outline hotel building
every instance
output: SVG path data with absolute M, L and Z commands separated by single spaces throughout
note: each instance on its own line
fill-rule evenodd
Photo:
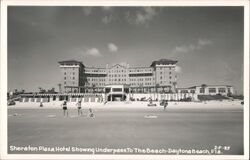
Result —
M 105 86 L 112 85 L 124 85 L 128 87 L 130 93 L 148 93 L 155 92 L 168 93 L 172 93 L 176 92 L 177 83 L 177 79 L 176 66 L 177 61 L 173 60 L 165 59 L 161 59 L 156 61 L 153 61 L 149 67 L 130 67 L 129 64 L 123 65 L 118 64 L 111 66 L 107 64 L 105 68 L 87 67 L 81 62 L 75 60 L 63 61 L 58 62 L 61 72 L 61 80 L 62 92 L 71 93 L 103 93 Z

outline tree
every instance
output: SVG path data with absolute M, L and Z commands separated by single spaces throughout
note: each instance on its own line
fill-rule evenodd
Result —
M 175 81 L 174 80 L 173 85 L 174 89 L 173 90 L 176 94 L 177 91 L 177 82 Z
M 25 93 L 25 90 L 23 89 L 22 88 L 21 93 Z
M 59 93 L 61 93 L 61 83 L 58 84 L 59 89 Z
M 50 89 L 48 89 L 48 93 L 55 93 L 55 88 L 53 87 Z
M 40 93 L 42 91 L 42 87 L 38 87 Z

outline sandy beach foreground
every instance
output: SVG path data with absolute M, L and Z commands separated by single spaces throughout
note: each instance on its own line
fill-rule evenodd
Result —
M 78 116 L 75 104 L 69 104 L 69 117 L 64 117 L 60 104 L 44 104 L 44 107 L 39 107 L 38 102 L 34 105 L 30 104 L 18 103 L 14 106 L 8 106 L 8 153 L 11 154 L 98 154 L 145 154 L 150 155 L 154 154 L 169 155 L 177 155 L 181 154 L 188 155 L 243 155 L 243 105 L 238 101 L 225 101 L 223 102 L 209 102 L 205 103 L 197 102 L 171 102 L 165 111 L 157 102 L 157 107 L 148 107 L 146 102 L 118 102 L 103 104 L 83 104 L 83 116 Z M 88 115 L 88 108 L 92 108 L 95 116 L 91 118 Z

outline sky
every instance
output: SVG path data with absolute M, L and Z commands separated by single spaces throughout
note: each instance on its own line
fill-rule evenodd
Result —
M 68 6 L 63 7 L 47 6 L 8 6 L 8 91 L 25 89 L 27 91 L 38 91 L 38 87 L 49 89 L 53 87 L 59 90 L 57 85 L 60 81 L 60 70 L 58 61 L 67 60 L 75 60 L 82 61 L 85 66 L 90 67 L 104 67 L 108 64 L 122 64 L 127 63 L 132 67 L 150 66 L 153 60 L 166 59 L 178 60 L 178 87 L 189 87 L 202 84 L 213 85 L 233 85 L 238 93 L 242 93 L 243 87 L 243 56 L 244 12 L 243 7 L 145 7 L 88 7 L 76 6 L 72 7 Z

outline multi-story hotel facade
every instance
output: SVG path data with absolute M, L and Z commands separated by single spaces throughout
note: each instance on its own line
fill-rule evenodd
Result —
M 111 66 L 107 64 L 104 68 L 86 67 L 83 63 L 75 60 L 63 61 L 58 62 L 60 66 L 61 74 L 61 81 L 62 91 L 67 93 L 71 92 L 74 93 L 103 92 L 105 87 L 109 85 L 124 85 L 128 87 L 131 93 L 147 93 L 154 92 L 171 93 L 176 92 L 177 82 L 177 76 L 176 67 L 177 61 L 173 60 L 165 59 L 161 59 L 156 61 L 153 61 L 149 67 L 130 67 L 129 64 L 123 65 L 117 64 Z
M 130 67 L 129 64 L 123 65 L 118 64 L 114 65 L 106 65 L 105 68 L 90 67 L 86 67 L 82 62 L 74 60 L 60 61 L 59 63 L 61 74 L 61 79 L 59 93 L 50 94 L 46 93 L 21 94 L 22 102 L 46 102 L 67 100 L 74 103 L 77 99 L 81 99 L 85 102 L 123 101 L 133 99 L 145 99 L 179 101 L 189 99 L 194 101 L 199 100 L 199 96 L 208 96 L 204 98 L 216 99 L 220 95 L 228 97 L 234 93 L 234 88 L 230 85 L 210 85 L 204 84 L 200 86 L 195 86 L 187 88 L 177 88 L 177 60 L 162 59 L 152 62 L 150 66 L 146 67 Z

